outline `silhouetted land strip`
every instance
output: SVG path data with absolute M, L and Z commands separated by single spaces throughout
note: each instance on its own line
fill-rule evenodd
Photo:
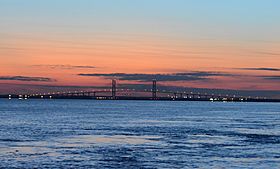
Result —
M 244 99 L 236 98 L 213 98 L 215 99 L 209 98 L 184 98 L 164 97 L 159 97 L 155 98 L 149 97 L 143 97 L 123 96 L 113 96 L 115 97 L 109 96 L 51 96 L 53 97 L 46 96 L 42 97 L 40 96 L 36 96 L 20 97 L 17 95 L 0 95 L 0 98 L 11 99 L 19 99 L 23 100 L 28 99 L 54 99 L 71 99 L 90 100 L 133 100 L 138 101 L 136 100 L 151 101 L 205 101 L 224 102 L 279 102 L 280 104 L 280 99 L 276 99 L 248 98 Z

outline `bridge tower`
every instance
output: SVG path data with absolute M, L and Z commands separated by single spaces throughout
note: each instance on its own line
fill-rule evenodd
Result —
M 115 79 L 113 79 L 112 82 L 112 90 L 111 88 L 112 94 L 112 99 L 116 99 L 116 92 L 117 88 L 116 90 L 117 83 Z
M 152 91 L 152 99 L 155 100 L 157 99 L 157 82 L 154 78 L 153 82 Z

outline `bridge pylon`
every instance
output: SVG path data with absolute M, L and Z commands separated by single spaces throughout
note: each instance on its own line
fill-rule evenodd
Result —
M 155 100 L 157 99 L 157 82 L 154 78 L 153 82 L 152 91 L 152 99 Z
M 112 79 L 112 90 L 111 88 L 112 94 L 112 99 L 116 99 L 116 94 L 117 88 L 116 90 L 117 86 L 117 83 L 115 79 Z

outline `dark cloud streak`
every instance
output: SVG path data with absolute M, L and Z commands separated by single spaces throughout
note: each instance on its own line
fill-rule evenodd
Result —
M 223 73 L 213 72 L 202 72 L 199 71 L 195 72 L 185 72 L 181 73 L 165 74 L 133 74 L 119 73 L 99 74 L 96 73 L 92 74 L 84 74 L 82 73 L 77 75 L 79 76 L 98 77 L 102 77 L 107 79 L 112 78 L 117 78 L 120 80 L 133 81 L 146 82 L 154 80 L 152 79 L 157 79 L 155 80 L 164 82 L 173 81 L 206 81 L 211 79 L 208 77 L 225 76 L 235 76 L 232 74 Z
M 84 65 L 86 66 L 78 65 L 31 65 L 34 67 L 41 67 L 53 69 L 95 69 L 98 67 L 92 66 Z
M 268 68 L 262 67 L 264 68 L 238 68 L 236 69 L 243 70 L 250 70 L 263 71 L 278 71 L 276 72 L 280 71 L 280 68 Z
M 56 80 L 54 79 L 43 77 L 36 77 L 20 76 L 0 76 L 0 81 L 23 81 L 38 82 L 52 82 Z
M 280 81 L 280 76 L 276 76 L 278 75 L 274 76 L 258 76 L 260 77 L 267 80 L 273 80 Z

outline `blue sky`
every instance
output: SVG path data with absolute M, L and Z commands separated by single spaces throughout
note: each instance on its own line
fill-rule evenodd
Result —
M 52 31 L 59 31 L 59 27 L 71 29 L 75 29 L 75 31 L 102 31 L 142 33 L 151 33 L 153 34 L 162 33 L 173 36 L 188 36 L 200 38 L 216 38 L 253 39 L 279 40 L 275 38 L 280 32 L 280 24 L 278 21 L 280 17 L 280 12 L 278 12 L 280 6 L 280 2 L 276 0 L 49 0 L 45 1 L 41 0 L 0 0 L 0 18 L 2 30 L 9 32 L 14 31 L 14 32 L 35 31 L 41 32 Z

